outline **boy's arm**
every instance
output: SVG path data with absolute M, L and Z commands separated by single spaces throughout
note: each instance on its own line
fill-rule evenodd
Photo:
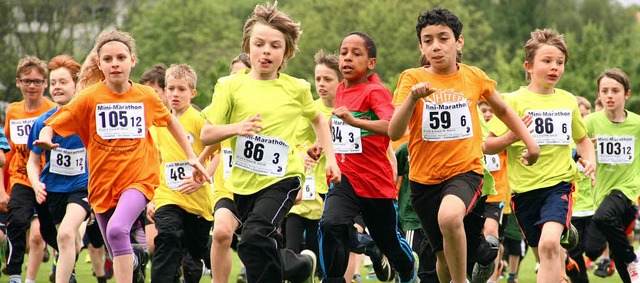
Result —
M 420 99 L 429 95 L 435 91 L 435 89 L 431 89 L 429 83 L 422 82 L 412 86 L 409 94 L 401 106 L 395 109 L 393 117 L 389 123 L 388 134 L 391 140 L 395 141 L 400 139 L 405 133 L 414 108 Z
M 0 168 L 0 210 L 2 211 L 6 211 L 8 203 L 10 198 L 6 190 L 6 188 L 4 184 L 4 167 Z
M 595 152 L 593 142 L 589 137 L 590 136 L 586 135 L 576 141 L 576 146 L 577 152 L 580 157 L 579 162 L 583 165 L 584 169 L 584 174 L 590 177 L 592 182 L 592 185 L 595 186 L 595 172 L 596 168 L 595 157 Z
M 394 180 L 397 180 L 398 174 L 398 162 L 396 156 L 396 155 L 390 142 L 386 153 L 391 164 L 394 178 Z
M 202 129 L 200 137 L 204 144 L 209 145 L 220 142 L 237 135 L 253 135 L 254 133 L 258 133 L 262 130 L 262 126 L 258 123 L 263 121 L 257 113 L 256 115 L 244 121 L 232 124 L 220 125 L 214 125 L 207 121 Z
M 499 95 L 495 93 L 489 97 L 488 101 L 495 115 L 514 133 L 516 138 L 523 141 L 527 149 L 523 153 L 521 160 L 524 164 L 529 166 L 535 164 L 540 154 L 540 148 L 530 135 L 529 131 L 521 119 L 517 115 L 514 110 L 505 103 Z M 485 146 L 486 148 L 486 141 Z
M 341 173 L 336 161 L 330 132 L 327 120 L 325 118 L 321 113 L 318 113 L 316 117 L 312 121 L 311 119 L 311 124 L 317 137 L 319 143 L 324 150 L 326 159 L 327 160 L 326 167 L 326 175 L 331 183 L 339 183 L 341 178 Z
M 211 182 L 210 178 L 207 174 L 206 171 L 201 163 L 199 163 L 198 159 L 190 145 L 189 141 L 187 139 L 186 134 L 184 130 L 175 116 L 171 116 L 171 117 L 167 124 L 167 129 L 178 143 L 188 158 L 188 163 L 197 170 L 193 174 L 195 180 L 201 183 L 205 181 Z
M 345 106 L 340 106 L 342 107 L 337 108 L 332 111 L 332 114 L 343 120 L 346 123 L 352 126 L 372 132 L 376 134 L 384 136 L 388 136 L 389 121 L 383 120 L 369 120 L 361 119 L 354 117 L 351 113 Z
M 61 145 L 57 144 L 52 143 L 52 139 L 55 134 L 56 134 L 53 129 L 53 128 L 49 126 L 45 126 L 40 132 L 38 140 L 34 141 L 33 145 L 45 150 L 51 150 L 60 146 Z
M 46 185 L 40 181 L 40 178 L 42 169 L 40 166 L 40 160 L 41 156 L 33 151 L 30 151 L 28 161 L 26 166 L 28 178 L 30 182 L 35 193 L 36 201 L 41 204 L 46 198 L 47 193 L 46 192 Z

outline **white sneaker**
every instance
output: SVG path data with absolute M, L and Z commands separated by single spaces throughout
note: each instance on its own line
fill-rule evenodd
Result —
M 627 270 L 629 274 L 631 282 L 634 283 L 640 283 L 640 262 L 638 258 L 637 258 L 632 262 L 627 264 Z

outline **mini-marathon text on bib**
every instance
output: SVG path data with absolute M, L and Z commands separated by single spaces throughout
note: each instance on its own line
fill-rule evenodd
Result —
M 631 164 L 634 159 L 634 144 L 635 136 L 598 136 L 596 142 L 597 162 L 605 164 Z
M 332 141 L 333 139 L 334 152 L 338 154 L 347 154 L 362 153 L 361 129 L 350 125 L 346 123 L 341 119 L 336 117 L 332 117 Z
M 33 124 L 38 117 L 31 118 L 21 119 L 10 120 L 10 135 L 11 141 L 15 144 L 27 144 L 29 135 L 31 131 Z
M 531 134 L 534 140 L 540 145 L 569 145 L 570 143 L 572 132 L 572 114 L 570 110 L 535 110 L 525 112 L 532 116 L 533 120 L 528 129 L 533 130 Z
M 287 167 L 289 149 L 289 145 L 280 138 L 258 135 L 251 136 L 238 136 L 236 141 L 235 152 L 233 159 L 233 165 L 237 167 L 257 174 L 269 176 L 282 177 L 285 175 Z
M 50 163 L 49 172 L 61 175 L 70 176 L 74 176 L 86 173 L 86 148 L 71 149 L 67 149 L 58 147 L 51 150 L 50 155 Z
M 231 172 L 233 166 L 232 149 L 230 148 L 222 148 L 221 150 L 222 154 L 223 166 L 223 179 L 226 180 Z
M 95 120 L 97 134 L 104 140 L 112 139 L 126 139 L 145 138 L 146 133 L 144 104 L 142 103 L 135 103 L 108 103 L 98 104 L 96 108 L 96 122 Z
M 178 189 L 179 185 L 183 183 L 187 178 L 192 176 L 194 168 L 186 161 L 182 161 L 178 162 L 169 162 L 165 164 L 165 178 L 168 189 L 174 190 Z
M 473 132 L 471 116 L 467 101 L 448 102 L 440 103 L 425 102 L 424 105 L 422 121 L 422 139 L 428 141 L 438 141 L 457 140 L 469 138 L 473 136 Z
M 484 158 L 486 169 L 490 172 L 500 171 L 500 158 L 498 154 L 488 155 L 490 154 L 485 154 Z
M 305 177 L 305 181 L 302 190 L 303 188 L 302 196 L 302 200 L 314 200 L 315 198 L 315 179 L 313 175 L 308 175 Z

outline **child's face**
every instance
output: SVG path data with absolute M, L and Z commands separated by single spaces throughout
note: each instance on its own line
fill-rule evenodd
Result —
M 487 122 L 493 118 L 494 114 L 490 106 L 484 103 L 479 105 L 479 108 L 482 114 L 485 121 L 486 122 Z
M 38 99 L 42 97 L 45 90 L 47 86 L 47 82 L 44 75 L 35 69 L 32 69 L 20 74 L 19 78 L 16 79 L 16 85 L 21 91 L 24 99 Z
M 268 80 L 277 78 L 277 73 L 284 60 L 285 47 L 285 37 L 283 33 L 272 27 L 258 23 L 253 28 L 249 41 L 250 50 L 249 54 L 252 67 L 251 74 L 260 79 Z
M 339 67 L 345 80 L 351 83 L 359 83 L 367 81 L 367 76 L 370 70 L 373 70 L 375 66 L 376 60 L 375 58 L 370 58 L 366 46 L 365 39 L 358 35 L 354 34 L 348 36 L 342 41 L 339 54 Z
M 196 96 L 196 90 L 191 88 L 186 78 L 179 78 L 169 77 L 166 80 L 166 92 L 168 100 L 169 100 L 170 108 L 174 110 L 181 111 L 185 109 L 190 106 L 191 100 Z
M 168 102 L 167 95 L 165 94 L 165 90 L 162 88 L 160 86 L 157 82 L 153 81 L 155 82 L 147 82 L 143 84 L 152 87 L 164 104 L 168 109 L 170 106 Z
M 240 71 L 248 68 L 243 62 L 239 61 L 234 63 L 233 63 L 231 67 L 230 74 L 232 75 Z
M 107 84 L 116 85 L 124 85 L 128 82 L 131 69 L 135 66 L 136 58 L 125 44 L 117 41 L 112 41 L 103 45 L 98 52 L 98 66 L 104 75 Z
M 598 89 L 598 95 L 603 105 L 603 109 L 607 111 L 614 111 L 624 109 L 626 99 L 628 99 L 630 95 L 630 91 L 625 93 L 623 85 L 617 81 L 611 78 L 607 77 L 603 77 L 600 82 Z
M 65 105 L 74 97 L 76 89 L 76 85 L 68 69 L 64 68 L 58 68 L 50 72 L 50 87 L 49 91 L 54 102 L 60 105 Z
M 340 81 L 338 75 L 335 70 L 330 68 L 323 64 L 320 64 L 315 66 L 315 77 L 316 89 L 317 93 L 321 98 L 326 99 L 334 99 L 335 97 L 337 87 Z
M 579 104 L 579 108 L 582 118 L 586 117 L 591 112 L 590 109 L 589 109 L 583 104 Z
M 464 44 L 463 37 L 460 35 L 458 39 L 456 40 L 452 29 L 445 25 L 427 25 L 421 30 L 419 47 L 421 52 L 430 63 L 431 65 L 430 70 L 436 74 L 445 75 L 451 74 L 457 72 L 456 61 L 457 52 L 461 50 Z
M 555 46 L 543 44 L 536 52 L 533 62 L 525 61 L 524 65 L 526 70 L 529 74 L 531 79 L 531 84 L 543 89 L 550 89 L 555 87 L 555 86 L 563 75 L 565 67 L 565 56 L 563 52 Z

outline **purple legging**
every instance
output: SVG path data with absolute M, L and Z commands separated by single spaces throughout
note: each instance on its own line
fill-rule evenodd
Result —
M 132 249 L 130 237 L 130 230 L 134 222 L 144 209 L 147 203 L 146 197 L 139 191 L 135 189 L 127 189 L 122 194 L 115 208 L 102 213 L 96 213 L 95 215 L 105 242 L 106 246 L 111 258 L 122 255 L 128 254 L 132 254 Z

